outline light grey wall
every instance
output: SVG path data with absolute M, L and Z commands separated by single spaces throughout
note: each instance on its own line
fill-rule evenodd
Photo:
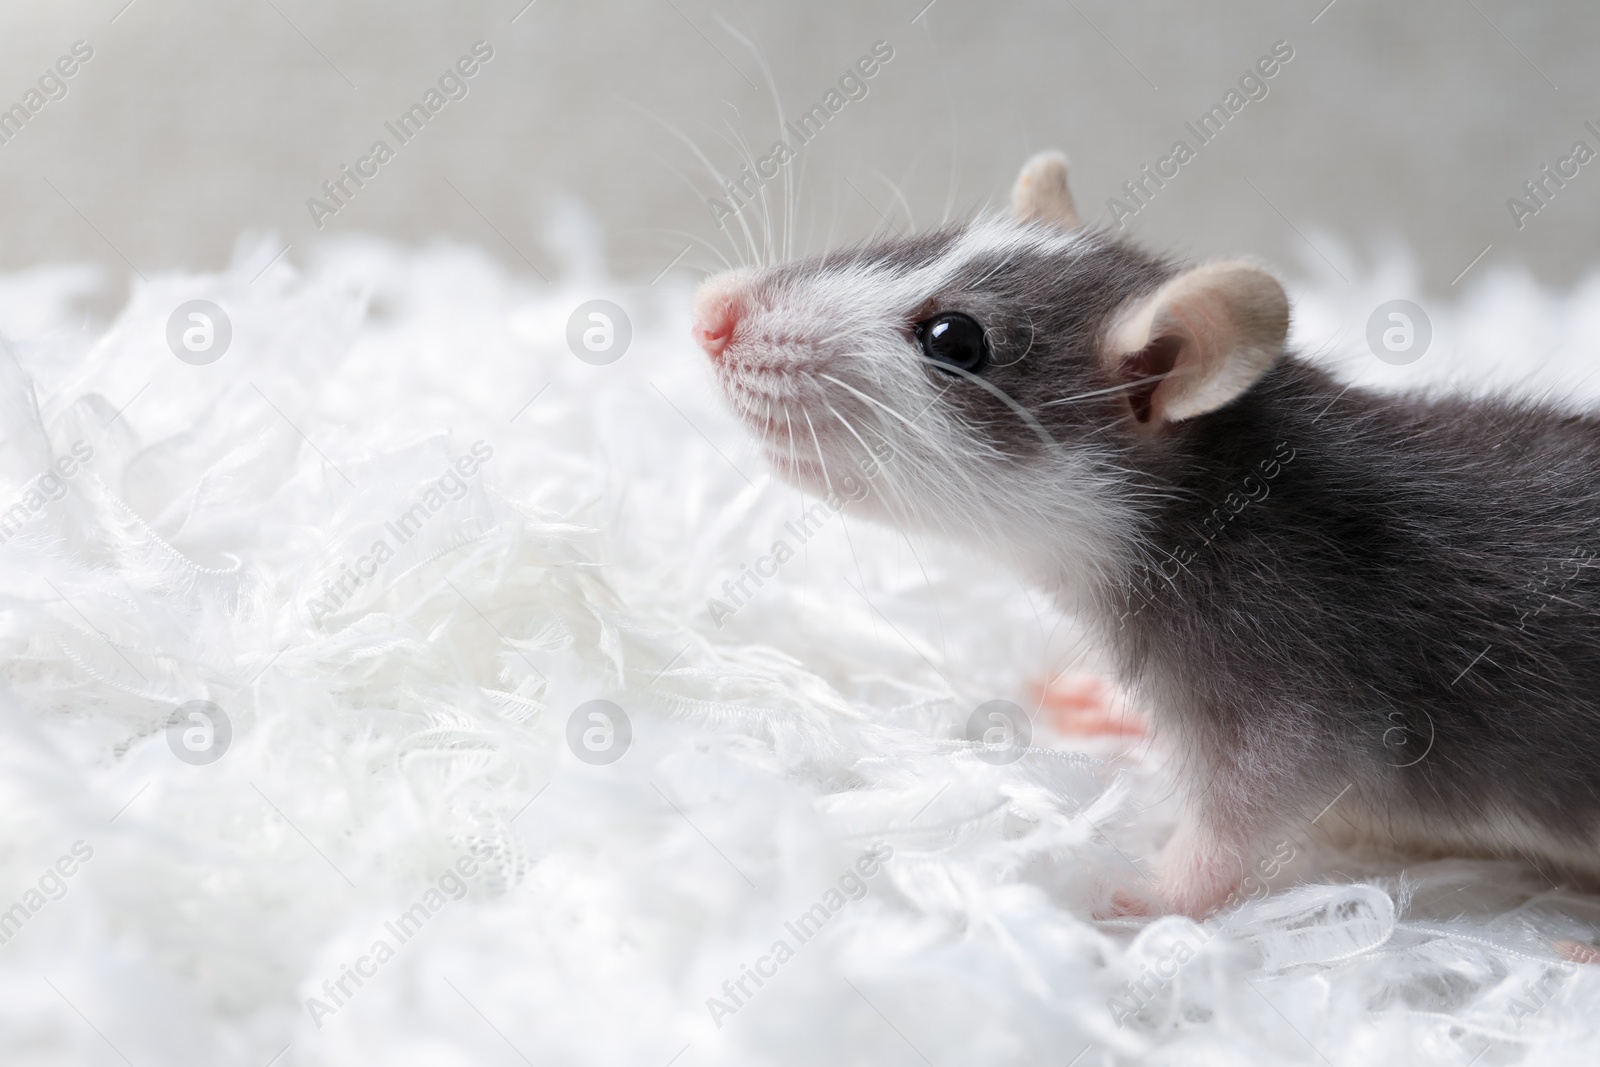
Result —
M 1600 5 L 1476 0 L 1228 0 L 1223 3 L 1001 0 L 832 0 L 816 4 L 691 0 L 475 0 L 456 3 L 288 0 L 12 0 L 0 14 L 0 103 L 15 103 L 77 39 L 90 41 L 95 55 L 0 153 L 0 270 L 63 259 L 103 261 L 119 274 L 222 265 L 241 231 L 276 230 L 298 257 L 321 235 L 373 232 L 415 242 L 443 236 L 482 244 L 517 269 L 563 269 L 545 227 L 553 197 L 579 197 L 597 213 L 615 269 L 648 280 L 693 241 L 720 237 L 704 199 L 713 184 L 679 133 L 720 167 L 736 166 L 735 130 L 764 153 L 775 128 L 763 60 L 786 108 L 809 107 L 878 39 L 896 50 L 863 99 L 848 104 L 792 166 L 805 177 L 794 231 L 802 248 L 940 220 L 1000 199 L 1022 157 L 1046 145 L 1068 149 L 1084 214 L 1107 220 L 1106 199 L 1188 133 L 1183 129 L 1279 40 L 1291 42 L 1295 58 L 1128 225 L 1141 239 L 1184 254 L 1250 253 L 1300 274 L 1327 257 L 1345 274 L 1362 270 L 1388 238 L 1408 244 L 1422 263 L 1424 288 L 1439 293 L 1488 245 L 1485 263 L 1523 262 L 1549 283 L 1564 283 L 1587 267 L 1600 232 L 1600 163 L 1588 165 L 1519 231 L 1505 201 L 1581 138 L 1600 151 L 1584 120 L 1600 121 Z M 478 38 L 496 50 L 463 99 L 449 104 L 318 234 L 304 202 L 342 165 L 356 160 Z M 696 247 L 674 269 L 707 268 L 716 259 Z

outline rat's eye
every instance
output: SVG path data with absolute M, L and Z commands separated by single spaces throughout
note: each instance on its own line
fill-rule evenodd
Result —
M 988 348 L 982 326 L 970 316 L 957 312 L 945 312 L 917 324 L 915 328 L 916 336 L 925 355 L 935 363 L 971 373 L 979 372 L 988 361 Z

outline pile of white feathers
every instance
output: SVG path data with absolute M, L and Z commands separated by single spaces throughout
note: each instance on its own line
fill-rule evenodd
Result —
M 275 243 L 245 241 L 225 272 L 139 280 L 108 326 L 84 310 L 114 286 L 91 269 L 54 265 L 0 278 L 0 664 L 0 1063 L 31 1065 L 630 1065 L 810 1065 L 1593 1064 L 1600 1053 L 1600 967 L 1565 964 L 1552 942 L 1593 937 L 1600 900 L 1557 889 L 1526 864 L 1468 861 L 1407 864 L 1294 841 L 1266 893 L 1200 925 L 1184 918 L 1103 920 L 1112 893 L 1149 875 L 1172 815 L 1159 744 L 1087 745 L 1037 727 L 1035 748 L 1013 763 L 986 762 L 963 737 L 969 713 L 991 698 L 1028 704 L 1039 681 L 1097 663 L 1077 626 L 1011 575 L 963 550 L 839 514 L 720 626 L 706 603 L 768 549 L 807 501 L 773 478 L 720 401 L 688 330 L 689 271 L 630 286 L 606 277 L 592 225 L 575 213 L 560 224 L 561 281 L 513 275 L 473 248 L 352 240 L 271 261 Z M 1393 388 L 1520 389 L 1586 403 L 1599 399 L 1600 275 L 1561 295 L 1489 260 L 1461 283 L 1457 303 L 1427 303 L 1434 341 L 1416 365 L 1389 367 L 1365 349 L 1367 313 L 1415 284 L 1402 256 L 1366 268 L 1341 252 L 1353 284 L 1311 268 L 1295 286 L 1297 342 L 1353 379 Z M 566 335 L 573 310 L 598 298 L 624 308 L 633 336 L 622 358 L 601 366 L 575 357 Z M 215 363 L 180 362 L 166 338 L 173 310 L 201 298 L 225 310 L 232 339 Z

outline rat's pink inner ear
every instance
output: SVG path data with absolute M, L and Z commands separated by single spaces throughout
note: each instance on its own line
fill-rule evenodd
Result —
M 1128 307 L 1110 331 L 1104 357 L 1109 369 L 1128 387 L 1126 394 L 1135 421 L 1152 426 L 1191 418 L 1227 405 L 1254 384 L 1282 354 L 1289 323 L 1288 297 L 1272 275 L 1248 263 L 1226 262 L 1196 267 L 1169 280 L 1159 290 Z
M 1154 395 L 1165 377 L 1173 372 L 1181 352 L 1183 341 L 1174 335 L 1162 335 L 1152 340 L 1141 349 L 1124 357 L 1121 370 L 1128 386 L 1124 394 L 1136 421 L 1142 424 L 1150 423 L 1154 413 Z
M 1013 217 L 1020 223 L 1040 221 L 1049 222 L 1069 230 L 1078 229 L 1081 225 L 1069 187 L 1067 157 L 1062 153 L 1054 150 L 1039 153 L 1028 160 L 1019 173 L 1012 190 Z

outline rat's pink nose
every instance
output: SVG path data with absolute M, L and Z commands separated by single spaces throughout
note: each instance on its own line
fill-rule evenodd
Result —
M 733 285 L 719 283 L 719 279 L 711 279 L 696 292 L 692 310 L 693 319 L 692 336 L 711 358 L 719 358 L 730 344 L 742 310 L 742 300 Z
M 734 323 L 734 318 L 729 310 L 724 308 L 705 318 L 697 317 L 693 327 L 693 336 L 706 353 L 713 358 L 720 357 L 732 339 Z

